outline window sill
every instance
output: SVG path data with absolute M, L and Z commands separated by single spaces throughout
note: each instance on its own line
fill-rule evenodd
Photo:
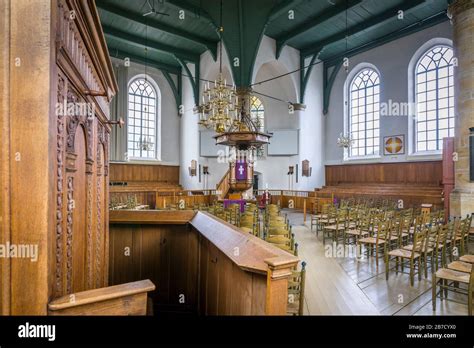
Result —
M 160 159 L 152 158 L 148 159 L 144 158 L 129 158 L 131 159 L 124 161 L 127 163 L 145 163 L 143 164 L 152 163 L 160 163 L 161 161 Z
M 420 152 L 412 153 L 407 155 L 407 160 L 424 160 L 422 159 L 431 160 L 438 160 L 442 159 L 442 151 L 435 151 L 433 152 Z
M 373 156 L 355 157 L 344 158 L 343 162 L 359 163 L 374 162 L 378 161 L 383 157 L 379 155 L 375 155 Z

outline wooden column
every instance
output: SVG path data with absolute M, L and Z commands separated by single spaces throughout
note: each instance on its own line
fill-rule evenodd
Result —
M 0 145 L 0 214 L 0 244 L 5 245 L 10 239 L 10 209 L 9 192 L 9 161 L 10 139 L 9 135 L 10 93 L 9 85 L 10 83 L 10 64 L 9 55 L 10 49 L 9 45 L 10 27 L 10 0 L 0 0 Z M 7 258 L 0 258 L 0 315 L 10 315 L 10 260 Z
M 458 160 L 455 164 L 455 188 L 450 197 L 451 216 L 464 216 L 474 212 L 474 183 L 470 182 L 469 175 L 469 128 L 474 127 L 474 62 L 472 58 L 474 55 L 474 47 L 473 43 L 474 31 L 474 2 L 471 0 L 456 0 L 449 7 L 449 13 L 452 18 L 453 28 L 453 37 L 455 56 L 458 61 L 458 65 L 454 70 L 456 110 L 455 135 L 455 151 L 458 155 Z
M 48 293 L 48 244 L 54 219 L 52 206 L 54 169 L 52 151 L 54 133 L 52 125 L 54 113 L 52 100 L 57 95 L 51 80 L 53 66 L 51 60 L 55 37 L 52 33 L 52 14 L 55 10 L 55 1 L 48 0 L 26 1 L 10 1 L 11 10 L 10 35 L 10 127 L 11 154 L 10 159 L 11 238 L 10 243 L 18 245 L 30 245 L 38 248 L 37 262 L 27 258 L 11 258 L 11 315 L 43 315 L 47 313 Z
M 296 262 L 288 263 L 288 258 L 280 257 L 264 260 L 268 264 L 267 281 L 266 298 L 265 315 L 286 315 L 287 311 L 288 293 L 288 279 L 291 275 L 291 268 L 295 266 Z

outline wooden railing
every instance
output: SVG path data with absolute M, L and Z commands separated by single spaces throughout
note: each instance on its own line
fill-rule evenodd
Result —
M 218 184 L 216 186 L 216 190 L 218 194 L 218 198 L 221 199 L 227 198 L 226 197 L 230 189 L 230 168 L 225 174 Z
M 145 315 L 147 312 L 147 293 L 151 291 L 155 290 L 155 285 L 149 280 L 143 280 L 130 283 L 117 285 L 70 294 L 54 300 L 48 304 L 48 314 L 53 316 L 66 315 L 100 315 L 104 316 L 109 315 Z
M 206 315 L 285 315 L 287 310 L 288 294 L 287 295 L 288 281 L 292 268 L 299 262 L 298 258 L 207 213 L 184 211 L 110 211 L 110 284 L 133 281 L 142 278 L 150 278 L 156 285 L 156 290 L 151 295 L 154 301 L 155 313 L 173 312 Z M 127 246 L 130 253 L 124 256 L 124 250 Z
M 166 190 L 160 189 L 152 190 L 148 189 L 116 186 L 118 187 L 110 187 L 110 202 L 115 203 L 126 203 L 129 198 L 133 197 L 139 204 L 148 205 L 149 209 L 165 209 L 170 207 L 170 205 L 175 205 L 181 209 L 192 208 L 196 205 L 202 204 L 206 205 L 210 205 L 218 198 L 216 190 Z

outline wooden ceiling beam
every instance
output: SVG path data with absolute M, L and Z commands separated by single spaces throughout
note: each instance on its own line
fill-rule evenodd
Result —
M 350 9 L 359 4 L 365 0 L 348 0 L 347 3 L 345 2 L 335 5 L 329 8 L 321 13 L 319 13 L 292 30 L 285 33 L 276 38 L 276 54 L 277 60 L 282 50 L 287 43 L 294 38 L 307 32 L 317 27 L 321 24 L 337 16 L 346 11 L 346 9 Z
M 294 0 L 290 1 L 286 1 L 282 2 L 274 7 L 269 17 L 269 23 L 277 19 L 284 14 L 293 9 L 297 7 L 298 5 L 307 0 Z
M 405 0 L 402 4 L 393 7 L 367 20 L 361 22 L 345 30 L 343 30 L 324 39 L 313 43 L 305 47 L 300 50 L 303 55 L 305 56 L 320 53 L 316 51 L 330 44 L 344 39 L 358 34 L 366 30 L 373 28 L 390 20 L 396 19 L 400 11 L 408 12 L 425 3 L 427 0 Z
M 147 47 L 151 49 L 171 55 L 175 58 L 194 63 L 200 59 L 200 55 L 194 52 L 177 48 L 169 45 L 162 44 L 153 40 L 143 38 L 139 36 L 135 35 L 104 25 L 103 28 L 105 35 L 121 41 L 126 43 L 142 47 Z
M 181 66 L 176 66 L 158 61 L 154 59 L 147 58 L 143 56 L 116 48 L 112 46 L 108 45 L 109 54 L 112 58 L 125 59 L 129 58 L 131 62 L 138 63 L 142 65 L 146 65 L 157 69 L 165 71 L 169 73 L 179 75 L 182 71 Z
M 210 51 L 214 59 L 217 57 L 217 50 L 218 40 L 210 40 L 192 33 L 160 22 L 156 20 L 151 20 L 146 17 L 132 13 L 129 11 L 121 9 L 101 1 L 97 1 L 97 7 L 101 10 L 111 14 L 149 27 L 179 38 L 191 41 L 195 43 L 203 46 Z

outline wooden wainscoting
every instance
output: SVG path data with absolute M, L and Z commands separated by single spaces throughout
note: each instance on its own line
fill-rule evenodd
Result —
M 354 164 L 326 166 L 326 186 L 316 191 L 316 195 L 319 196 L 331 194 L 337 199 L 353 197 L 375 199 L 383 198 L 402 203 L 404 207 L 417 207 L 425 203 L 431 204 L 438 209 L 443 209 L 442 161 L 387 163 L 365 164 Z
M 417 185 L 440 186 L 442 181 L 442 161 L 428 161 L 424 162 L 415 162 L 385 163 L 365 164 L 325 165 L 326 185 L 329 186 L 344 184 L 396 184 Z
M 227 223 L 206 213 L 187 211 L 110 211 L 110 284 L 116 284 L 149 278 L 156 286 L 156 290 L 151 293 L 154 303 L 154 311 L 156 315 L 168 315 L 172 313 L 186 315 L 245 315 L 286 314 L 288 278 L 298 259 L 282 250 Z
M 179 166 L 156 165 L 150 164 L 115 163 L 110 163 L 110 181 L 113 182 L 142 183 L 166 184 L 175 185 L 179 185 Z

